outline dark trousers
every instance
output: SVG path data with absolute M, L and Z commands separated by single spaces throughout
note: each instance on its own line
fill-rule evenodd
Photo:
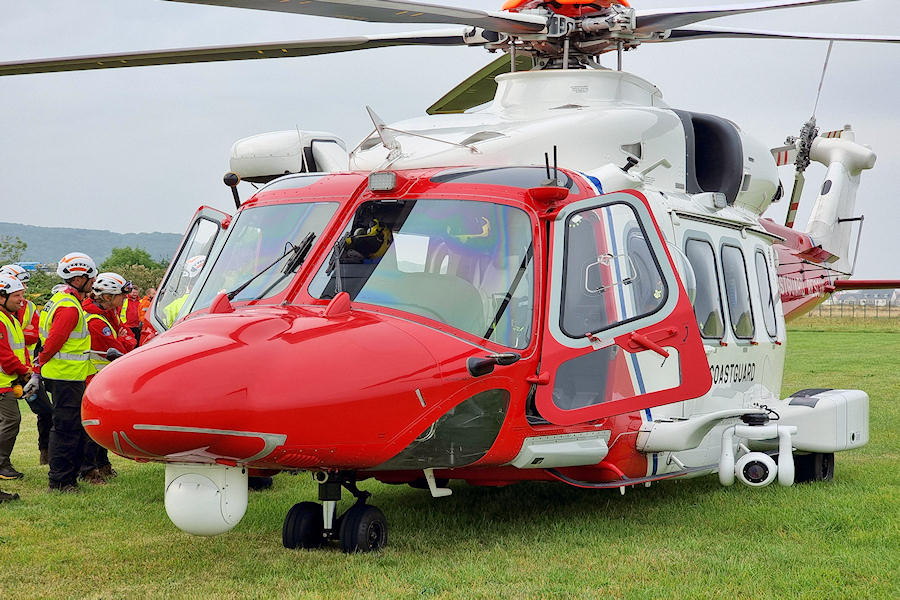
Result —
M 52 424 L 52 408 L 49 397 L 43 384 L 39 388 L 36 397 L 28 399 L 28 405 L 31 410 L 37 417 L 38 445 L 39 450 L 46 450 L 49 446 L 49 437 Z
M 49 482 L 51 487 L 60 487 L 68 485 L 76 485 L 82 462 L 86 436 L 81 421 L 81 405 L 86 382 L 45 379 L 45 383 L 52 400 L 53 409 L 52 426 L 49 437 Z
M 136 326 L 138 327 L 134 327 L 130 328 L 134 335 L 137 343 L 138 344 L 140 343 L 141 331 L 142 330 L 141 326 Z
M 98 469 L 111 464 L 108 455 L 108 450 L 98 444 L 92 439 L 86 435 L 84 446 L 84 452 L 83 461 L 80 470 L 80 474 L 84 474 L 94 469 Z
M 13 393 L 10 391 L 0 394 L 0 468 L 11 467 L 10 458 L 20 428 L 21 416 L 18 404 L 18 401 Z

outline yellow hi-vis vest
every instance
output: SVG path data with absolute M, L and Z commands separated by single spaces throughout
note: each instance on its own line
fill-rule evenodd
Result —
M 89 323 L 92 320 L 100 320 L 110 329 L 112 337 L 117 340 L 118 335 L 115 329 L 106 317 L 100 314 L 86 313 L 86 318 Z M 98 372 L 104 367 L 108 365 L 110 361 L 100 357 L 99 355 L 92 353 L 90 355 L 90 359 L 96 371 Z
M 172 327 L 187 299 L 189 293 L 185 293 L 184 295 L 174 300 L 163 309 L 165 320 L 165 324 L 168 329 Z
M 127 316 L 127 310 L 129 303 L 130 299 L 126 296 L 123 303 L 120 313 L 120 320 L 123 325 L 126 323 L 127 319 L 126 314 Z
M 96 372 L 90 360 L 89 354 L 91 342 L 84 311 L 79 301 L 74 295 L 62 291 L 55 294 L 42 309 L 39 316 L 39 326 L 41 342 L 45 345 L 56 310 L 61 307 L 72 307 L 78 310 L 78 321 L 60 350 L 45 364 L 41 366 L 41 375 L 46 378 L 58 380 L 75 381 L 85 381 L 88 376 Z
M 13 352 L 23 364 L 27 364 L 26 361 L 24 334 L 17 318 L 8 316 L 4 311 L 0 310 L 0 327 L 5 326 L 5 333 L 2 328 L 0 331 L 8 341 L 9 345 Z M 8 374 L 0 370 L 0 388 L 6 388 L 11 387 L 12 382 L 18 378 L 18 374 Z
M 26 300 L 26 305 L 22 326 L 23 330 L 29 326 L 34 315 L 37 311 L 36 305 L 31 300 Z M 34 351 L 37 345 L 37 343 L 26 346 L 29 357 L 34 357 Z

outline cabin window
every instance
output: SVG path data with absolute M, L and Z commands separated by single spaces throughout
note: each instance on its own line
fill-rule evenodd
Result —
M 563 272 L 561 329 L 568 337 L 577 338 L 603 331 L 621 323 L 631 321 L 654 313 L 665 304 L 668 292 L 657 258 L 649 246 L 646 234 L 633 208 L 622 202 L 572 213 L 566 220 L 565 255 Z
M 739 247 L 730 245 L 723 245 L 721 253 L 724 279 L 730 319 L 733 332 L 737 338 L 750 339 L 754 337 L 754 324 L 750 299 L 749 287 L 743 253 Z
M 688 239 L 685 245 L 685 253 L 695 274 L 696 284 L 696 294 L 693 305 L 702 337 L 709 339 L 721 339 L 724 334 L 724 322 L 718 273 L 712 244 L 704 240 Z
M 768 265 L 765 255 L 761 250 L 756 250 L 755 257 L 758 285 L 766 330 L 770 337 L 777 338 L 777 325 L 775 309 L 775 301 L 773 293 Z

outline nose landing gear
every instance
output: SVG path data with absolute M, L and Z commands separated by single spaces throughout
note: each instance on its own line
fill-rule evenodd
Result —
M 285 518 L 282 534 L 284 547 L 291 549 L 310 549 L 322 547 L 328 541 L 338 541 L 344 553 L 367 552 L 383 549 L 387 542 L 387 525 L 385 516 L 379 508 L 365 503 L 372 494 L 357 489 L 354 472 L 327 473 L 318 471 L 314 476 L 319 485 L 319 499 L 323 503 L 303 502 L 294 505 Z M 356 499 L 356 503 L 343 513 L 340 517 L 336 518 L 337 504 L 345 487 Z

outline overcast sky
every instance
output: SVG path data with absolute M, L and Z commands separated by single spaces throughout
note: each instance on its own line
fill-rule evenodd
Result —
M 494 58 L 482 50 L 465 48 L 392 48 L 317 57 L 0 77 L 0 221 L 104 229 L 122 232 L 158 231 L 181 232 L 199 204 L 233 210 L 231 195 L 221 181 L 232 142 L 251 134 L 295 128 L 333 131 L 353 146 L 372 129 L 363 105 L 370 104 L 388 122 L 417 115 L 462 79 Z M 278 41 L 407 30 L 413 28 L 147 0 L 29 0 L 4 3 L 0 20 L 0 61 L 178 47 Z M 658 85 L 670 106 L 725 116 L 773 148 L 798 131 L 811 114 L 827 42 L 712 40 L 644 46 L 626 55 L 626 69 Z M 867 215 L 857 275 L 900 278 L 900 204 L 895 180 L 900 171 L 900 45 L 838 43 L 835 47 L 817 115 L 821 127 L 832 130 L 852 122 L 860 143 L 871 145 L 880 156 L 875 169 L 864 174 L 857 209 Z M 708 24 L 801 32 L 900 34 L 900 4 L 895 0 L 865 0 L 834 5 L 715 20 Z M 808 183 L 798 224 L 804 225 L 825 169 L 815 165 L 807 171 Z M 637 8 L 735 4 L 729 0 L 633 0 Z M 450 5 L 497 10 L 501 1 L 447 0 Z M 786 201 L 772 208 L 769 216 L 783 221 Z M 790 168 L 781 173 L 788 190 L 793 179 Z M 240 184 L 244 198 L 253 190 Z

